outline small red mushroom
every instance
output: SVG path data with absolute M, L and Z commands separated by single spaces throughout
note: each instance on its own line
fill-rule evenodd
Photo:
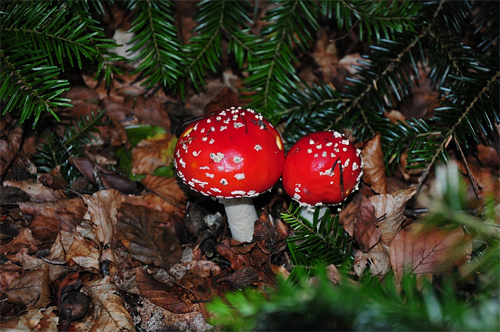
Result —
M 279 133 L 267 120 L 253 110 L 233 107 L 207 116 L 189 125 L 180 136 L 175 149 L 174 163 L 178 175 L 188 186 L 204 195 L 217 198 L 224 204 L 228 222 L 233 238 L 241 242 L 251 242 L 253 235 L 254 223 L 258 218 L 251 198 L 271 189 L 281 176 L 284 163 L 284 152 L 283 143 Z
M 306 135 L 297 141 L 288 152 L 285 159 L 285 164 L 282 178 L 284 189 L 288 195 L 310 211 L 314 207 L 325 205 L 335 205 L 344 201 L 352 192 L 358 188 L 362 174 L 362 161 L 359 150 L 343 135 L 335 131 L 322 131 Z M 305 212 L 306 219 L 310 219 Z

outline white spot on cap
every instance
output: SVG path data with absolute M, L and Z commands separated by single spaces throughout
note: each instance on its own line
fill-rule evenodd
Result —
M 208 137 L 204 136 L 206 137 L 202 137 L 202 141 L 207 141 L 208 139 Z
M 309 144 L 314 145 L 315 143 L 313 139 L 310 139 L 309 142 Z
M 322 157 L 327 157 L 327 152 L 325 151 L 322 152 Z
M 224 157 L 224 154 L 220 152 L 216 152 L 218 153 L 210 153 L 209 157 L 216 162 L 220 162 Z
M 220 129 L 220 131 L 222 131 L 228 128 L 227 126 L 221 126 Z
M 200 166 L 199 169 L 202 170 L 208 170 L 211 168 L 208 166 Z
M 348 149 L 345 147 L 342 149 L 344 152 L 347 152 Z
M 221 193 L 221 190 L 217 188 L 210 188 L 210 190 L 212 190 L 214 192 Z
M 209 144 L 213 144 L 215 141 L 216 140 L 212 139 L 209 141 Z
M 221 184 L 225 186 L 228 185 L 228 181 L 224 178 L 222 178 L 220 182 Z
M 322 147 L 321 143 L 320 145 L 319 143 L 316 147 L 317 149 L 321 149 Z
M 232 191 L 231 194 L 234 195 L 238 195 L 245 196 L 246 194 L 246 192 L 241 190 L 234 190 L 236 191 Z
M 214 178 L 214 174 L 210 173 L 206 172 L 208 173 L 205 173 L 206 176 L 213 179 Z
M 197 151 L 193 151 L 192 154 L 192 155 L 196 157 L 197 156 L 201 153 L 201 150 Z
M 339 133 L 335 131 L 334 132 L 334 136 L 335 138 L 339 138 L 343 136 Z
M 293 198 L 296 200 L 300 201 L 301 197 L 299 194 L 295 193 Z
M 347 168 L 350 162 L 350 158 L 348 158 L 345 162 L 343 166 L 345 168 Z
M 234 162 L 238 164 L 239 163 L 243 161 L 244 160 L 243 158 L 239 156 L 235 156 L 233 159 Z
M 184 169 L 186 167 L 186 163 L 184 162 L 182 158 L 178 160 L 180 161 L 179 162 Z
M 355 161 L 352 165 L 352 170 L 354 171 L 358 169 L 359 167 L 357 163 Z
M 244 127 L 244 124 L 243 123 L 235 122 L 234 124 L 234 128 L 238 129 L 239 128 Z
M 312 149 L 308 149 L 307 151 L 308 153 L 312 153 Z
M 263 149 L 261 145 L 257 144 L 254 146 L 254 149 L 257 151 L 259 151 Z
M 320 171 L 319 174 L 323 176 L 324 175 L 328 176 L 332 176 L 334 172 L 333 173 L 333 168 L 330 168 L 325 171 L 323 172 Z
M 235 174 L 234 176 L 237 180 L 241 180 L 245 179 L 245 174 L 243 173 L 237 173 L 239 174 Z
M 345 145 L 349 145 L 350 143 L 348 139 L 345 139 L 340 142 Z
M 203 187 L 209 183 L 207 182 L 206 182 L 196 179 L 192 178 L 191 181 L 192 182 L 199 184 L 202 188 L 205 188 Z
M 328 146 L 328 147 L 333 145 L 333 143 L 332 142 L 328 142 L 327 144 L 326 142 L 326 146 Z

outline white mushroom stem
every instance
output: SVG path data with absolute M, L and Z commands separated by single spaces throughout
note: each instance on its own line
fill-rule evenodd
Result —
M 242 242 L 251 242 L 253 237 L 254 229 L 254 223 L 258 220 L 258 216 L 254 206 L 252 198 L 247 197 L 226 199 L 218 199 L 224 205 L 229 227 L 230 228 L 233 239 Z
M 318 220 L 323 216 L 328 208 L 328 206 L 320 206 L 316 207 L 310 206 L 302 206 L 300 216 L 304 218 L 309 221 L 312 225 L 313 224 L 314 216 L 316 209 L 320 209 L 319 210 Z M 319 226 L 319 222 L 317 226 L 318 228 Z

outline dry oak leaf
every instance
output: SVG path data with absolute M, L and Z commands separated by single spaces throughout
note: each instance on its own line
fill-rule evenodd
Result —
M 118 190 L 103 190 L 83 199 L 88 207 L 87 213 L 85 214 L 84 219 L 91 225 L 93 233 L 95 237 L 95 241 L 97 245 L 101 246 L 101 261 L 107 260 L 111 262 L 115 262 L 115 258 L 112 249 L 116 244 L 116 239 L 115 235 L 116 231 L 116 218 L 119 206 L 125 201 L 124 197 Z
M 360 191 L 355 193 L 353 198 L 346 207 L 341 210 L 339 214 L 339 220 L 343 227 L 346 232 L 353 238 L 354 232 L 354 225 L 356 221 L 358 210 L 362 200 L 363 196 Z
M 369 199 L 363 196 L 358 210 L 356 214 L 356 220 L 354 223 L 354 228 L 353 237 L 356 242 L 359 246 L 362 252 L 368 252 L 372 248 L 380 241 L 381 235 L 381 231 L 379 227 L 379 220 L 375 216 L 375 209 Z
M 363 163 L 363 181 L 369 185 L 376 192 L 380 194 L 387 194 L 387 177 L 385 171 L 385 166 L 383 158 L 383 154 L 381 144 L 381 136 L 379 132 L 375 137 L 365 143 L 361 151 L 361 156 Z
M 149 264 L 153 263 L 158 266 L 168 269 L 182 258 L 182 248 L 176 235 L 173 224 L 168 225 L 171 218 L 169 214 L 142 206 L 123 203 L 118 210 L 117 222 L 117 238 L 133 256 L 137 260 L 145 264 Z M 168 227 L 158 227 L 158 223 L 166 224 Z
M 168 166 L 173 162 L 175 145 L 177 140 L 174 136 L 167 133 L 160 133 L 150 138 L 140 141 L 132 151 L 132 174 L 151 174 L 158 168 L 164 166 Z
M 464 233 L 462 228 L 449 229 L 427 228 L 419 224 L 413 224 L 408 227 L 400 231 L 393 240 L 390 247 L 390 258 L 392 267 L 397 281 L 400 282 L 405 274 L 411 273 L 421 275 L 428 275 L 449 272 L 456 266 L 464 262 L 467 254 L 471 251 L 470 244 Z
M 7 180 L 3 182 L 4 186 L 10 186 L 18 188 L 22 190 L 30 196 L 32 202 L 37 202 L 56 201 L 62 199 L 66 197 L 63 189 L 54 190 L 45 186 L 41 183 L 36 183 L 29 181 L 15 181 Z
M 126 310 L 124 301 L 120 296 L 117 288 L 111 281 L 111 277 L 107 276 L 99 280 L 92 281 L 83 286 L 82 291 L 91 298 L 93 310 L 92 315 L 87 317 L 84 321 L 74 324 L 77 331 L 103 332 L 106 331 L 112 332 L 119 331 L 135 331 L 133 320 L 128 311 Z
M 386 253 L 389 252 L 388 248 L 393 238 L 399 231 L 403 222 L 406 218 L 404 214 L 406 207 L 406 203 L 412 198 L 416 191 L 416 188 L 408 188 L 390 194 L 376 195 L 370 197 L 370 201 L 375 208 L 375 215 L 377 219 L 381 220 L 379 223 L 379 228 L 381 232 L 381 236 L 380 241 Z
M 151 276 L 142 268 L 136 268 L 136 280 L 137 286 L 142 295 L 155 304 L 171 312 L 178 314 L 188 313 L 197 310 L 198 306 L 194 303 L 195 297 L 187 290 L 176 284 L 167 285 L 155 279 Z
M 59 318 L 54 312 L 58 307 L 52 306 L 44 309 L 35 309 L 29 310 L 21 315 L 9 318 L 0 320 L 0 330 L 4 332 L 21 332 L 25 331 L 34 332 L 32 331 L 59 332 L 58 326 Z

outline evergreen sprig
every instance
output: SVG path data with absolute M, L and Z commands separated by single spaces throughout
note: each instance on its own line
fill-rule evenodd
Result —
M 260 37 L 264 40 L 257 45 L 258 49 L 254 51 L 255 56 L 248 64 L 248 77 L 244 82 L 252 96 L 249 106 L 257 109 L 263 113 L 272 121 L 277 121 L 276 110 L 282 109 L 281 102 L 289 92 L 295 90 L 299 87 L 294 64 L 297 58 L 294 48 L 304 51 L 314 39 L 311 33 L 311 29 L 318 29 L 317 14 L 319 10 L 317 4 L 313 1 L 286 1 L 276 1 L 276 7 L 268 11 L 263 19 L 268 23 L 260 32 Z
M 44 1 L 40 2 L 19 2 L 2 2 L 1 9 L 0 34 L 2 81 L 2 88 L 0 92 L 0 97 L 6 105 L 3 112 L 9 112 L 16 111 L 20 113 L 20 121 L 22 122 L 34 115 L 34 125 L 36 124 L 42 112 L 47 111 L 55 115 L 53 108 L 64 106 L 70 106 L 67 99 L 59 98 L 60 94 L 66 90 L 69 82 L 58 77 L 67 65 L 81 69 L 86 60 L 98 62 L 99 73 L 106 67 L 104 77 L 109 79 L 112 73 L 116 71 L 109 63 L 120 58 L 109 53 L 109 49 L 113 48 L 117 45 L 113 40 L 105 39 L 103 30 L 88 12 L 79 12 L 80 6 L 70 6 L 71 2 Z
M 48 173 L 60 165 L 60 174 L 70 183 L 77 177 L 79 173 L 69 162 L 69 156 L 81 156 L 86 145 L 90 145 L 95 138 L 94 134 L 98 131 L 97 127 L 105 113 L 104 111 L 99 111 L 101 112 L 78 118 L 74 125 L 66 127 L 61 137 L 60 137 L 51 130 L 47 130 L 45 134 L 45 141 L 36 148 L 37 152 L 32 156 L 33 160 L 40 173 Z
M 207 70 L 213 73 L 217 72 L 222 61 L 222 41 L 225 37 L 229 42 L 229 51 L 234 54 L 237 62 L 241 67 L 248 54 L 253 52 L 251 52 L 248 45 L 255 43 L 255 38 L 247 34 L 251 20 L 248 15 L 248 2 L 228 0 L 216 1 L 205 0 L 198 4 L 199 11 L 194 20 L 199 24 L 193 30 L 194 35 L 189 40 L 184 49 L 186 56 L 184 63 L 184 72 L 197 89 L 204 80 Z
M 134 12 L 134 19 L 130 32 L 135 35 L 128 44 L 134 45 L 127 50 L 129 52 L 138 52 L 130 61 L 140 61 L 139 65 L 136 69 L 133 74 L 139 73 L 146 78 L 143 83 L 148 89 L 158 84 L 168 87 L 175 85 L 182 75 L 181 68 L 181 64 L 183 60 L 181 56 L 181 47 L 180 42 L 177 37 L 177 30 L 174 24 L 174 20 L 172 6 L 172 2 L 167 0 L 155 1 L 146 1 L 128 0 L 126 8 Z
M 326 210 L 323 216 L 319 217 L 319 209 L 315 210 L 312 223 L 300 216 L 301 209 L 300 205 L 292 203 L 288 212 L 282 214 L 282 219 L 290 226 L 293 231 L 293 235 L 286 239 L 291 253 L 291 259 L 295 269 L 293 273 L 298 273 L 295 270 L 303 269 L 309 273 L 314 273 L 315 267 L 333 264 L 338 265 L 348 265 L 352 255 L 351 242 L 348 235 L 339 223 L 338 215 L 331 215 L 329 210 Z
M 340 29 L 350 30 L 357 26 L 360 40 L 367 40 L 369 43 L 391 38 L 393 32 L 413 31 L 414 27 L 417 23 L 415 19 L 422 5 L 420 2 L 407 0 L 401 1 L 392 1 L 388 0 L 378 1 L 348 0 L 325 0 L 327 1 L 319 1 L 324 15 L 329 19 L 335 19 Z

